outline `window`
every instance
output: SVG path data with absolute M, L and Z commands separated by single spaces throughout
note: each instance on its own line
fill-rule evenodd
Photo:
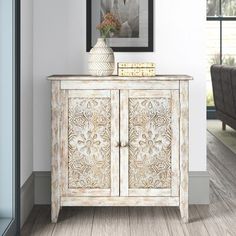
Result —
M 20 197 L 20 177 L 19 175 L 20 163 L 20 105 L 20 54 L 20 1 L 16 0 L 0 0 L 0 235 L 19 235 L 20 223 L 19 219 Z
M 214 104 L 212 91 L 212 87 L 210 73 L 210 66 L 213 64 L 236 65 L 236 0 L 207 0 L 207 70 L 207 101 L 208 111 L 214 111 Z

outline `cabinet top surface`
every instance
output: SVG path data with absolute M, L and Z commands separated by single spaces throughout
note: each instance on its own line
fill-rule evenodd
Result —
M 99 77 L 92 76 L 86 75 L 53 75 L 48 77 L 48 80 L 57 81 L 182 81 L 182 80 L 186 81 L 194 79 L 190 76 L 186 75 L 157 75 L 154 77 L 121 77 L 117 76 Z

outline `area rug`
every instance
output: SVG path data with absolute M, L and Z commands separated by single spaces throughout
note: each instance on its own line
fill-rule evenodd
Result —
M 218 139 L 223 143 L 232 151 L 236 154 L 236 131 L 228 126 L 226 126 L 226 131 L 223 131 L 222 128 L 222 122 L 218 120 L 208 120 L 207 123 L 207 130 Z

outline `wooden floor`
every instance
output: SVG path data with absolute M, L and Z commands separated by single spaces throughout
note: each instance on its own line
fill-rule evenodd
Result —
M 190 224 L 182 224 L 178 208 L 173 207 L 169 208 L 165 207 L 131 208 L 63 208 L 60 215 L 58 224 L 50 224 L 50 210 L 49 206 L 36 206 L 33 210 L 22 230 L 22 236 L 34 235 L 49 236 L 49 235 L 58 236 L 125 236 L 166 236 L 170 235 L 177 236 L 187 235 L 192 236 L 203 236 L 207 235 L 214 236 L 236 236 L 236 155 L 234 154 L 213 136 L 208 133 L 208 169 L 210 174 L 211 202 L 210 206 L 190 206 Z

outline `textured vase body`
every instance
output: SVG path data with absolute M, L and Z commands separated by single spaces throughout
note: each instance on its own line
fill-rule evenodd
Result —
M 113 50 L 109 47 L 107 46 L 106 41 L 104 38 L 98 38 L 98 40 L 95 46 L 91 50 L 89 56 L 88 66 L 89 68 L 89 73 L 93 76 L 109 76 L 113 74 L 115 66 L 114 59 L 114 54 Z

